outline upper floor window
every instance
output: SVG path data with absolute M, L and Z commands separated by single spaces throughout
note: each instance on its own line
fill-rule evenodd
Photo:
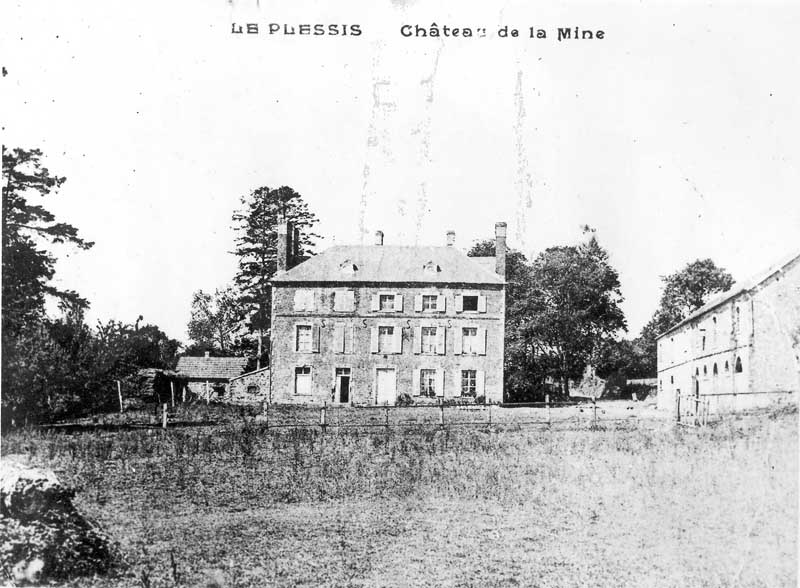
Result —
M 423 326 L 421 329 L 421 353 L 436 353 L 437 349 L 437 327 L 427 327 Z
M 294 294 L 294 311 L 314 311 L 314 291 L 310 289 L 297 289 Z
M 462 330 L 462 353 L 466 354 L 473 353 L 478 353 L 478 329 L 475 327 L 464 327 Z
M 735 368 L 735 372 L 738 373 L 742 373 L 743 371 L 743 367 L 742 362 L 740 357 L 736 357 Z
M 438 295 L 422 295 L 422 311 L 429 310 L 437 310 Z
M 464 312 L 478 312 L 478 295 L 464 295 L 462 298 L 462 308 Z
M 378 326 L 378 351 L 382 353 L 387 353 L 394 352 L 394 326 Z
M 334 293 L 334 311 L 341 312 L 351 312 L 355 310 L 355 295 L 353 290 L 336 290 Z
M 704 335 L 702 338 L 702 350 L 705 350 L 706 346 L 706 338 Z
M 301 352 L 312 352 L 312 325 L 298 325 L 296 328 L 296 351 Z
M 384 293 L 386 292 L 372 295 L 371 310 L 373 311 L 390 312 L 401 312 L 403 309 L 403 296 L 395 293 Z
M 713 374 L 714 376 L 718 375 L 718 367 L 716 363 L 714 363 L 713 366 Z

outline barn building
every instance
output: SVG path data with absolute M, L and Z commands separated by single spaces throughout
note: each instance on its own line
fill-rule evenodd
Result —
M 205 400 L 224 400 L 228 392 L 230 380 L 242 374 L 247 366 L 248 359 L 241 357 L 211 357 L 208 351 L 204 357 L 197 357 L 183 356 L 178 359 L 176 371 L 185 382 L 182 392 L 182 398 L 199 398 Z
M 506 223 L 495 224 L 495 257 L 469 257 L 454 247 L 456 233 L 448 231 L 445 246 L 384 246 L 383 232 L 377 231 L 374 246 L 335 246 L 294 266 L 292 253 L 298 236 L 293 227 L 285 225 L 279 229 L 279 270 L 272 282 L 272 303 L 270 401 L 276 403 L 394 404 L 400 394 L 407 394 L 419 402 L 453 398 L 499 402 L 503 400 L 503 379 L 505 300 Z
M 735 285 L 732 289 L 717 296 L 657 339 L 658 407 L 667 410 L 676 410 L 676 398 L 697 395 L 709 402 L 712 409 L 738 409 L 764 405 L 775 401 L 796 397 L 800 387 L 800 255 L 795 254 L 752 279 Z

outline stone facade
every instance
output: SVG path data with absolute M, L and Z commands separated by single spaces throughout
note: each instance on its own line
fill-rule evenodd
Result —
M 794 256 L 789 261 L 769 270 L 754 280 L 737 286 L 715 299 L 658 339 L 658 407 L 667 410 L 675 410 L 677 395 L 699 394 L 710 401 L 712 409 L 740 409 L 763 405 L 796 396 L 800 388 L 800 256 Z M 791 391 L 793 395 L 779 394 Z
M 505 283 L 495 270 L 499 266 L 504 273 L 504 263 L 495 264 L 495 258 L 469 258 L 450 247 L 430 248 L 398 248 L 382 250 L 382 234 L 378 245 L 360 248 L 335 248 L 299 265 L 314 264 L 301 271 L 288 271 L 273 282 L 272 302 L 270 403 L 301 403 L 394 404 L 399 396 L 407 394 L 418 402 L 457 398 L 466 401 L 483 398 L 488 402 L 503 401 L 503 376 L 505 309 Z M 500 250 L 505 251 L 505 225 L 498 225 L 502 231 Z
M 265 402 L 269 402 L 270 371 L 267 367 L 231 379 L 225 397 L 225 401 L 235 404 L 244 404 Z

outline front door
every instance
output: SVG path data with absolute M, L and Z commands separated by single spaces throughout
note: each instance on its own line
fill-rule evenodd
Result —
M 336 368 L 336 397 L 340 403 L 349 403 L 350 401 L 349 397 L 350 389 L 350 368 Z
M 378 368 L 376 375 L 376 404 L 394 404 L 396 397 L 396 372 L 395 368 Z

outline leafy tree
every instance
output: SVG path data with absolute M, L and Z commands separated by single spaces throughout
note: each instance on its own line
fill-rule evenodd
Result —
M 706 303 L 713 294 L 730 289 L 734 283 L 733 277 L 725 269 L 718 266 L 710 259 L 698 259 L 676 272 L 661 278 L 664 285 L 659 305 L 652 318 L 643 328 L 638 341 L 642 351 L 642 364 L 650 376 L 655 376 L 657 368 L 657 359 L 656 338 L 683 320 Z
M 240 300 L 246 310 L 249 332 L 258 332 L 257 343 L 257 364 L 259 368 L 264 355 L 262 346 L 265 334 L 269 333 L 270 326 L 271 292 L 269 281 L 277 271 L 277 228 L 280 223 L 291 221 L 300 230 L 301 236 L 298 249 L 301 256 L 313 254 L 314 241 L 318 236 L 311 231 L 318 220 L 301 196 L 290 187 L 284 186 L 276 189 L 261 186 L 241 198 L 241 207 L 232 217 L 236 239 L 235 255 L 239 258 L 235 284 L 240 293 Z
M 199 290 L 193 294 L 191 306 L 191 316 L 188 326 L 188 333 L 191 340 L 199 347 L 207 349 L 217 349 L 223 355 L 230 353 L 245 318 L 245 308 L 235 290 L 231 287 L 221 290 L 216 290 L 213 295 Z
M 587 364 L 597 363 L 602 345 L 627 328 L 624 314 L 618 305 L 623 301 L 617 272 L 609 263 L 607 253 L 592 234 L 589 240 L 577 246 L 565 246 L 548 248 L 533 261 L 531 271 L 532 287 L 521 306 L 522 320 L 519 327 L 519 340 L 529 347 L 534 358 L 536 379 L 549 378 L 560 383 L 563 395 L 569 394 L 569 379 L 580 379 Z
M 2 200 L 2 333 L 12 335 L 24 325 L 43 318 L 45 300 L 48 295 L 86 307 L 88 303 L 75 292 L 60 290 L 50 283 L 54 273 L 55 257 L 49 249 L 50 245 L 69 243 L 85 250 L 94 245 L 78 236 L 78 229 L 69 224 L 56 221 L 55 216 L 40 204 L 31 201 L 32 196 L 42 198 L 56 192 L 66 178 L 52 175 L 41 163 L 42 153 L 39 149 L 27 150 L 16 148 L 7 151 L 4 147 L 2 154 L 2 168 L 6 182 L 3 187 Z

